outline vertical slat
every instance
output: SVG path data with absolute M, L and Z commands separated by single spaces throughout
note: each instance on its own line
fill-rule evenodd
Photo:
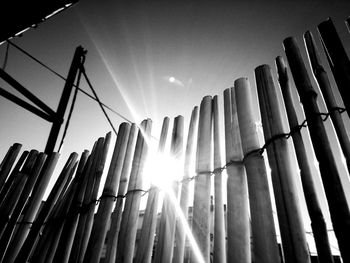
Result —
M 170 263 L 172 260 L 175 233 L 176 219 L 175 206 L 174 202 L 177 202 L 178 192 L 178 182 L 172 182 L 173 186 L 168 189 L 164 189 L 164 196 L 161 216 L 159 226 L 158 240 L 156 249 L 154 263 Z M 173 128 L 171 143 L 171 150 L 170 155 L 174 158 L 180 158 L 182 154 L 183 138 L 183 116 L 179 116 L 175 118 Z M 169 167 L 170 169 L 174 169 L 176 167 Z M 169 180 L 174 180 L 174 178 L 169 178 Z M 164 176 L 167 176 L 165 172 Z
M 212 96 L 207 96 L 202 99 L 200 107 L 197 143 L 196 166 L 196 173 L 194 193 L 193 214 L 192 228 L 193 234 L 198 243 L 199 248 L 205 262 L 210 262 L 210 201 L 211 179 L 212 160 L 211 156 L 212 152 Z M 191 262 L 199 262 L 195 254 L 191 254 Z
M 219 114 L 218 97 L 214 95 L 213 100 L 213 132 L 214 154 L 214 199 L 215 203 L 214 208 L 215 213 L 214 222 L 214 234 L 213 263 L 226 263 L 226 239 L 224 213 L 223 194 L 222 190 L 223 186 L 222 177 L 222 173 L 221 169 L 222 165 L 221 155 L 220 136 L 221 136 L 220 131 L 219 125 L 220 123 L 219 118 Z
M 9 149 L 5 157 L 1 163 L 0 168 L 0 191 L 2 187 L 3 187 L 6 180 L 14 162 L 22 146 L 21 144 L 15 143 Z
M 42 208 L 38 214 L 36 219 L 32 225 L 29 233 L 17 255 L 14 262 L 18 263 L 27 261 L 30 254 L 38 236 L 41 228 L 47 217 L 50 213 L 59 196 L 66 181 L 69 175 L 69 172 L 76 161 L 78 154 L 73 152 L 69 157 L 57 180 L 48 197 Z
M 267 144 L 267 152 L 270 169 L 277 211 L 282 241 L 284 259 L 286 263 L 292 263 L 301 262 L 299 263 L 311 262 L 308 251 L 300 207 L 298 200 L 295 182 L 296 170 L 293 170 L 289 147 L 283 126 L 282 119 L 282 114 L 279 106 L 276 88 L 273 82 L 271 71 L 269 65 L 261 65 L 255 69 L 255 76 L 258 94 L 261 115 L 265 141 Z
M 119 184 L 122 167 L 124 161 L 127 145 L 130 129 L 130 124 L 126 123 L 122 123 L 119 128 L 118 133 L 117 140 L 115 146 L 114 151 L 101 198 L 98 210 L 95 216 L 94 223 L 91 234 L 87 250 L 85 256 L 84 262 L 98 262 L 106 236 L 108 223 L 110 219 L 111 214 L 113 207 L 116 194 Z
M 134 263 L 141 263 L 151 262 L 151 259 L 154 243 L 155 234 L 157 222 L 157 217 L 159 193 L 159 188 L 152 183 L 148 196 L 147 203 L 142 225 L 141 229 L 141 233 L 135 258 Z M 170 119 L 166 116 L 163 121 L 158 147 L 158 153 L 161 154 L 164 152 L 165 144 L 167 139 L 169 124 Z M 156 169 L 156 167 L 153 168 Z
M 323 46 L 326 52 L 326 54 L 336 82 L 343 101 L 348 114 L 350 117 L 350 88 L 349 90 L 350 82 L 350 61 L 335 27 L 332 20 L 329 18 L 325 21 L 324 21 L 318 25 L 318 30 L 320 34 Z
M 198 121 L 198 107 L 196 106 L 192 111 L 191 116 L 188 134 L 186 148 L 185 152 L 184 169 L 184 174 L 182 182 L 180 201 L 180 205 L 184 218 L 187 219 L 188 217 L 189 193 L 189 187 L 190 171 L 191 173 L 190 167 L 194 157 L 193 150 L 195 146 L 195 139 Z M 176 245 L 174 249 L 173 263 L 181 263 L 184 261 L 186 233 L 185 232 L 184 223 L 177 219 L 176 232 Z
M 247 177 L 245 168 L 243 162 L 243 154 L 238 121 L 236 98 L 234 88 L 229 88 L 224 91 L 224 107 L 225 129 L 225 148 L 227 168 L 227 245 L 227 262 L 237 263 L 251 263 L 251 242 L 250 233 L 249 210 L 248 196 Z
M 348 248 L 348 238 L 350 235 L 350 212 L 349 208 L 339 174 L 327 135 L 317 103 L 317 95 L 312 86 L 301 55 L 295 39 L 291 37 L 284 39 L 283 44 L 291 71 L 302 102 L 309 129 L 311 139 L 319 165 L 319 167 L 329 207 L 334 230 L 337 238 L 341 254 L 345 262 L 350 261 L 350 251 Z
M 276 63 L 278 74 L 278 78 L 282 92 L 290 128 L 292 132 L 292 137 L 295 151 L 299 167 L 303 190 L 309 214 L 311 221 L 311 225 L 315 241 L 319 262 L 322 263 L 333 262 L 333 257 L 331 252 L 327 230 L 317 193 L 315 184 L 312 175 L 310 165 L 308 161 L 307 154 L 301 134 L 300 130 L 297 129 L 299 125 L 295 109 L 293 104 L 291 91 L 288 78 L 286 65 L 282 57 L 276 57 Z
M 111 222 L 110 229 L 108 235 L 108 240 L 107 244 L 105 262 L 108 263 L 114 263 L 116 256 L 116 250 L 118 246 L 118 238 L 122 216 L 122 212 L 124 201 L 124 197 L 126 193 L 131 169 L 132 167 L 132 160 L 134 153 L 137 135 L 137 126 L 134 122 L 131 127 L 130 133 L 128 141 L 126 153 L 121 174 L 119 185 L 118 193 L 115 207 L 114 211 L 111 216 Z
M 337 136 L 340 145 L 346 161 L 348 171 L 350 171 L 350 143 L 343 120 L 340 112 L 335 108 L 338 106 L 333 91 L 333 89 L 328 78 L 328 76 L 321 63 L 316 45 L 311 32 L 307 31 L 304 35 L 304 41 L 306 46 L 309 59 L 311 67 L 316 80 L 319 86 L 331 117 Z
M 142 122 L 138 135 L 134 156 L 128 189 L 129 194 L 126 196 L 125 207 L 122 219 L 120 233 L 118 239 L 118 248 L 116 254 L 116 262 L 125 263 L 131 263 L 133 259 L 134 253 L 135 243 L 137 228 L 137 224 L 139 216 L 139 207 L 141 199 L 142 177 L 143 169 L 148 150 L 148 142 L 151 131 L 152 120 L 148 119 Z
M 257 119 L 254 115 L 253 110 L 252 92 L 249 82 L 247 78 L 240 78 L 235 81 L 235 89 L 238 119 L 244 157 L 244 163 L 247 173 L 250 207 L 252 235 L 253 241 L 254 261 L 258 261 L 264 263 L 275 263 L 280 262 L 273 217 L 272 207 L 267 178 L 266 169 L 263 156 L 258 151 L 260 147 L 258 137 L 256 126 Z

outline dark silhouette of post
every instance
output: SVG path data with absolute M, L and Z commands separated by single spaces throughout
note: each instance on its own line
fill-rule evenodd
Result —
M 317 94 L 313 88 L 295 38 L 289 37 L 283 41 L 284 48 L 295 83 L 297 89 L 301 99 L 308 124 L 310 134 L 316 157 L 319 163 L 319 167 L 328 203 L 334 230 L 344 262 L 350 262 L 350 251 L 348 248 L 348 239 L 350 235 L 350 213 L 349 208 L 339 174 L 331 148 L 317 103 Z
M 340 38 L 332 21 L 329 17 L 327 20 L 323 22 L 318 25 L 318 30 L 320 34 L 323 46 L 326 52 L 327 57 L 336 82 L 343 101 L 348 114 L 350 116 L 349 109 L 350 111 L 350 61 L 345 50 Z
M 79 68 L 82 66 L 86 52 L 81 46 L 78 46 L 75 51 L 73 59 L 68 74 L 66 81 L 57 110 L 56 115 L 56 119 L 53 123 L 51 129 L 46 146 L 45 151 L 46 154 L 51 154 L 54 150 L 61 126 L 63 122 L 64 117 L 70 96 Z

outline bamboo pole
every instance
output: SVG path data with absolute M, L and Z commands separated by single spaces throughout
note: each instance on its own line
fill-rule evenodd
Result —
M 259 152 L 260 147 L 256 127 L 256 119 L 253 113 L 253 105 L 251 88 L 247 78 L 240 78 L 235 81 L 235 89 L 237 108 L 238 119 L 244 157 L 244 164 L 246 169 L 248 185 L 250 205 L 251 221 L 253 244 L 254 262 L 271 263 L 280 262 L 273 217 L 272 207 L 267 178 L 266 169 L 263 156 Z
M 104 168 L 107 155 L 111 138 L 111 131 L 106 136 L 104 140 L 103 148 L 100 156 L 99 157 L 97 165 L 94 176 L 94 182 L 90 200 L 87 207 L 86 219 L 84 228 L 83 237 L 80 249 L 79 262 L 83 262 L 83 261 L 87 248 L 93 225 L 96 202 L 93 202 L 93 200 L 97 200 L 97 197 L 101 179 Z
M 214 220 L 214 234 L 213 263 L 226 263 L 226 241 L 225 220 L 223 199 L 223 195 L 222 191 L 223 187 L 221 166 L 222 168 L 220 140 L 219 115 L 218 97 L 214 95 L 213 100 L 213 130 L 214 156 L 214 199 L 215 203 L 214 208 L 215 215 Z
M 81 192 L 85 191 L 86 184 L 84 184 L 87 180 L 87 174 L 88 170 L 91 166 L 91 162 L 89 158 L 89 151 L 85 150 L 82 154 L 80 159 L 75 178 L 76 187 L 77 189 L 72 199 L 72 203 L 67 214 L 65 223 L 63 227 L 59 242 L 55 254 L 53 261 L 55 261 L 57 256 L 61 263 L 65 263 L 68 262 L 74 238 L 76 228 L 78 221 L 79 215 L 79 211 L 81 207 L 82 200 L 82 196 Z
M 350 252 L 348 248 L 348 238 L 350 235 L 350 213 L 349 208 L 344 191 L 331 149 L 330 145 L 317 104 L 316 98 L 317 94 L 314 90 L 312 86 L 295 39 L 290 37 L 283 41 L 283 44 L 296 86 L 302 102 L 309 129 L 310 135 L 317 159 L 319 163 L 319 167 L 331 215 L 334 231 L 337 238 L 341 254 L 345 262 L 350 261 Z
M 238 122 L 237 107 L 235 92 L 233 88 L 224 89 L 224 108 L 225 130 L 225 148 L 227 168 L 227 245 L 227 262 L 238 263 L 251 263 L 251 246 L 250 231 L 249 214 L 248 191 L 246 171 L 242 161 L 243 157 L 243 153 Z
M 194 193 L 193 214 L 192 228 L 193 234 L 198 243 L 200 251 L 205 262 L 210 262 L 210 201 L 211 179 L 211 173 L 212 165 L 211 161 L 212 141 L 212 96 L 207 96 L 202 99 L 200 107 L 198 130 L 196 164 L 196 172 Z M 200 262 L 196 255 L 192 253 L 190 258 L 191 262 Z
M 168 189 L 164 189 L 164 194 L 162 210 L 159 225 L 159 232 L 157 235 L 158 237 L 154 261 L 156 263 L 169 263 L 172 261 L 175 236 L 176 222 L 176 209 L 173 202 L 177 199 L 178 195 L 178 183 L 174 181 L 173 182 L 174 178 L 169 178 L 173 186 Z M 173 129 L 172 133 L 170 155 L 171 157 L 179 160 L 182 154 L 183 140 L 183 116 L 177 116 L 174 121 Z M 174 169 L 177 167 L 170 167 L 170 169 Z
M 190 166 L 193 161 L 193 151 L 195 144 L 195 139 L 198 122 L 198 107 L 196 106 L 192 111 L 191 116 L 188 134 L 186 148 L 185 152 L 184 169 L 184 174 L 182 182 L 181 194 L 180 199 L 180 205 L 184 218 L 187 219 L 188 217 L 189 193 L 189 183 L 191 171 Z M 185 229 L 183 223 L 179 220 L 177 220 L 176 224 L 176 245 L 174 248 L 173 263 L 181 263 L 184 261 L 185 249 L 185 244 L 186 236 Z
M 115 262 L 119 231 L 122 217 L 122 210 L 124 202 L 124 198 L 126 193 L 130 174 L 131 168 L 132 160 L 134 153 L 136 141 L 137 130 L 138 130 L 137 126 L 134 122 L 131 127 L 126 152 L 120 179 L 117 197 L 115 208 L 111 216 L 111 222 L 109 231 L 108 236 L 108 241 L 106 245 L 107 246 L 106 251 L 105 263 L 113 263 Z
M 350 34 L 350 17 L 348 17 L 345 21 L 345 23 L 348 29 L 348 30 Z
M 131 263 L 133 259 L 134 253 L 135 241 L 137 229 L 137 225 L 139 214 L 139 208 L 141 196 L 142 182 L 142 177 L 143 169 L 148 150 L 148 142 L 151 131 L 152 120 L 148 119 L 142 122 L 141 127 L 139 131 L 133 160 L 128 189 L 128 193 L 126 197 L 125 206 L 122 219 L 120 231 L 118 239 L 118 248 L 116 252 L 116 262 L 125 263 Z
M 308 55 L 310 64 L 312 68 L 314 76 L 322 92 L 322 94 L 326 104 L 336 132 L 339 142 L 347 164 L 348 171 L 350 171 L 350 143 L 343 120 L 342 119 L 341 114 L 337 109 L 337 104 L 334 93 L 329 80 L 327 74 L 322 65 L 319 56 L 311 31 L 307 31 L 304 35 L 304 40 Z
M 9 149 L 2 162 L 0 166 L 0 190 L 2 190 L 2 188 L 15 161 L 20 150 L 22 146 L 21 144 L 15 143 Z
M 18 175 L 13 183 L 4 199 L 1 203 L 0 210 L 0 231 L 1 237 L 6 226 L 9 221 L 14 210 L 20 199 L 21 194 L 24 189 L 27 182 L 30 176 L 36 160 L 39 153 L 35 150 L 32 150 L 29 155 Z
M 282 92 L 290 128 L 292 132 L 292 137 L 295 151 L 300 171 L 300 175 L 304 194 L 308 211 L 310 217 L 313 234 L 315 241 L 318 257 L 320 263 L 334 262 L 330 246 L 326 225 L 317 194 L 316 188 L 308 160 L 306 151 L 300 130 L 296 129 L 299 125 L 295 109 L 293 104 L 291 91 L 288 78 L 286 65 L 282 57 L 276 57 L 276 65 L 278 73 L 278 78 Z
M 64 185 L 69 175 L 69 171 L 71 170 L 75 163 L 78 155 L 76 153 L 72 153 L 69 157 L 61 173 L 58 178 L 47 199 L 32 225 L 29 232 L 27 237 L 24 242 L 21 248 L 15 258 L 14 262 L 19 263 L 27 261 L 30 254 L 35 243 L 41 228 L 47 217 L 50 213 L 59 196 Z
M 157 220 L 157 216 L 159 197 L 159 188 L 152 183 L 148 196 L 147 203 L 142 225 L 141 229 L 141 233 L 134 261 L 134 263 L 141 263 L 151 262 L 151 258 L 154 245 L 154 238 L 156 230 Z M 170 119 L 166 116 L 163 121 L 158 147 L 158 153 L 161 154 L 164 152 L 165 144 L 167 139 L 169 124 Z
M 97 141 L 95 147 L 95 151 L 94 149 L 93 154 L 91 157 L 91 166 L 88 171 L 86 185 L 81 197 L 83 201 L 81 206 L 78 223 L 76 227 L 75 234 L 70 256 L 69 261 L 71 263 L 79 262 L 80 255 L 81 249 L 82 241 L 84 237 L 84 232 L 88 209 L 89 204 L 91 203 L 95 204 L 96 201 L 92 201 L 92 193 L 94 184 L 95 176 L 95 172 L 96 172 L 100 156 L 103 149 L 104 139 L 105 138 L 101 137 Z
M 335 27 L 332 20 L 329 18 L 325 21 L 324 21 L 318 25 L 318 30 L 321 37 L 322 43 L 327 55 L 329 63 L 339 90 L 346 109 L 349 116 L 350 116 L 350 88 L 349 90 L 350 82 L 350 61 Z
M 283 249 L 284 259 L 286 263 L 307 262 L 311 262 L 308 251 L 307 245 L 298 196 L 296 186 L 294 181 L 296 170 L 293 170 L 289 147 L 283 126 L 282 119 L 282 114 L 279 106 L 276 87 L 273 82 L 271 71 L 269 65 L 261 65 L 255 69 L 255 76 L 258 94 L 261 115 L 265 140 L 267 144 L 267 153 L 270 168 L 277 211 L 281 235 Z
M 56 165 L 58 160 L 59 154 L 53 153 L 46 161 L 36 182 L 36 187 L 34 187 L 30 198 L 29 199 L 22 217 L 21 222 L 22 222 L 19 226 L 11 241 L 11 246 L 9 246 L 6 255 L 8 262 L 13 262 L 15 258 L 23 244 L 31 228 L 31 226 L 37 214 L 41 204 L 42 198 L 46 189 L 54 169 Z
M 1 237 L 0 242 L 0 254 L 4 256 L 7 246 L 11 246 L 9 241 L 10 241 L 12 234 L 21 214 L 36 181 L 43 166 L 46 159 L 47 155 L 41 152 L 37 157 L 35 162 L 30 172 L 29 177 L 25 185 L 10 219 L 7 224 L 4 232 Z M 0 257 L 1 262 L 1 256 Z
M 17 162 L 15 166 L 9 175 L 1 190 L 0 195 L 0 200 L 3 200 L 11 186 L 18 174 L 27 157 L 29 153 L 28 151 L 24 151 L 21 156 Z
M 98 262 L 99 260 L 106 236 L 108 223 L 111 215 L 121 175 L 122 165 L 124 161 L 130 130 L 130 124 L 126 123 L 122 123 L 119 128 L 116 142 L 111 162 L 105 183 L 104 189 L 101 197 L 99 207 L 97 212 L 95 216 L 94 223 L 85 256 L 84 262 Z

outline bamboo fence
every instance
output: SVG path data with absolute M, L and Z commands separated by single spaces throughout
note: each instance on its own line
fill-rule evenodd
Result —
M 157 156 L 166 156 L 183 161 L 176 164 L 181 167 L 162 166 L 160 162 L 152 168 L 152 173 L 161 172 L 162 177 L 169 181 L 169 187 L 165 188 L 153 181 L 148 186 L 144 183 L 148 177 L 146 169 L 151 153 L 151 119 L 145 119 L 140 125 L 123 123 L 119 127 L 110 163 L 106 162 L 112 138 L 110 133 L 96 141 L 90 150 L 86 150 L 80 155 L 72 152 L 51 189 L 47 189 L 59 157 L 58 153 L 47 155 L 36 150 L 25 151 L 20 155 L 21 145 L 17 143 L 10 146 L 0 166 L 0 262 L 61 262 L 144 263 L 183 262 L 248 263 L 311 262 L 313 255 L 309 253 L 303 213 L 308 213 L 319 263 L 336 262 L 331 249 L 330 226 L 339 245 L 339 254 L 343 262 L 350 262 L 350 213 L 344 180 L 349 179 L 350 149 L 348 119 L 350 63 L 332 21 L 328 19 L 318 26 L 321 43 L 331 72 L 322 63 L 316 41 L 309 30 L 303 35 L 310 66 L 309 71 L 295 38 L 289 37 L 282 41 L 291 74 L 282 55 L 276 58 L 276 73 L 267 65 L 260 65 L 255 70 L 255 87 L 244 77 L 236 79 L 232 87 L 224 90 L 220 105 L 221 96 L 205 96 L 199 106 L 193 108 L 186 135 L 185 119 L 181 115 L 172 120 L 165 116 L 158 144 Z M 328 120 L 334 125 L 334 135 L 339 143 L 339 154 L 345 157 L 345 176 L 340 171 L 329 138 L 330 132 L 324 124 Z M 322 189 L 317 189 L 310 159 L 313 155 L 313 150 L 318 162 Z M 322 210 L 320 191 L 325 193 L 328 211 Z M 318 104 L 322 95 L 328 112 L 322 113 Z M 306 136 L 310 137 L 313 149 L 307 150 L 305 143 Z M 175 170 L 181 170 L 178 179 L 167 177 Z M 293 102 L 293 94 L 298 94 L 303 107 Z M 335 88 L 338 88 L 345 107 L 336 98 Z M 319 89 L 315 88 L 309 72 L 311 72 Z M 331 224 L 324 219 L 329 212 Z M 43 200 L 45 191 L 49 193 L 47 199 Z M 298 118 L 303 112 L 306 120 Z M 307 211 L 302 210 L 304 199 Z M 331 80 L 330 73 L 335 78 L 335 84 Z M 255 114 L 258 104 L 260 115 Z M 168 134 L 172 123 L 172 133 Z

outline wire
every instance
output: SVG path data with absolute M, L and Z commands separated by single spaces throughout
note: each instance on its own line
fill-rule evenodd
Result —
M 63 80 L 66 81 L 66 78 L 36 58 L 20 47 L 12 42 L 8 40 L 7 39 L 7 43 L 11 45 L 29 57 L 45 68 L 58 77 Z M 94 100 L 100 103 L 101 105 L 120 117 L 121 118 L 130 123 L 132 123 L 132 121 L 131 121 L 121 114 L 115 110 L 111 107 L 100 101 L 100 102 L 94 97 L 82 89 L 77 86 L 78 85 L 72 85 L 85 95 Z
M 113 130 L 116 135 L 118 134 L 115 128 L 104 108 L 98 97 L 96 92 L 93 87 L 85 71 L 85 69 L 83 65 L 82 64 L 80 70 L 84 76 L 85 80 L 86 80 L 88 85 L 92 91 L 104 114 Z

